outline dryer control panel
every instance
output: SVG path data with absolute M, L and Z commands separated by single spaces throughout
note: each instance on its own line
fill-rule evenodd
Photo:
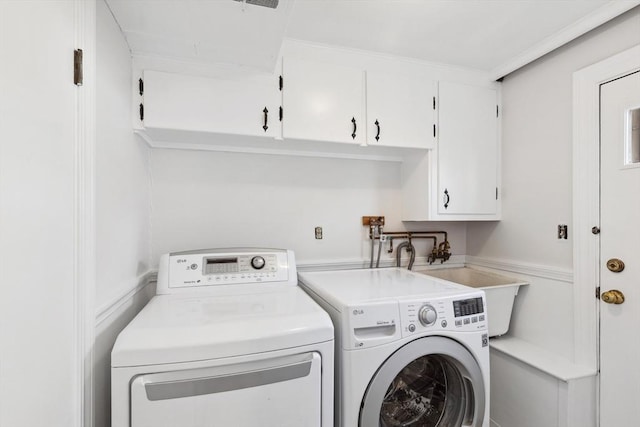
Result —
M 191 290 L 204 290 L 208 288 L 223 285 L 259 284 L 263 283 L 282 282 L 293 285 L 297 284 L 296 270 L 293 252 L 278 249 L 240 248 L 232 249 L 215 249 L 191 251 L 166 254 L 161 257 L 158 275 L 158 283 L 157 294 L 179 293 Z

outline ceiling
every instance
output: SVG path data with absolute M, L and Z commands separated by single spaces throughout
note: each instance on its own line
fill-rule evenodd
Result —
M 230 0 L 106 0 L 125 36 L 134 56 L 155 56 L 207 63 L 224 63 L 269 70 L 274 67 L 284 38 L 364 50 L 483 70 L 499 78 L 639 4 L 640 0 L 327 0 L 280 0 L 277 9 L 272 9 Z

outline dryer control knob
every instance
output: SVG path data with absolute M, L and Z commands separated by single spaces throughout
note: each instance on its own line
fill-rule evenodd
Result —
M 261 256 L 256 256 L 251 259 L 251 265 L 254 269 L 258 269 L 258 270 L 262 269 L 265 265 L 265 259 Z
M 437 312 L 433 306 L 427 304 L 421 307 L 418 314 L 418 317 L 423 326 L 431 326 L 436 322 L 437 318 Z

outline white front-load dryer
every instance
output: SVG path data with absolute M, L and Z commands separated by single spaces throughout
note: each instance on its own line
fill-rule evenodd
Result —
M 157 294 L 119 335 L 112 351 L 112 427 L 331 427 L 333 423 L 333 379 L 334 333 L 330 318 L 298 285 L 293 251 L 272 249 L 226 249 L 173 253 L 162 257 L 159 272 Z
M 331 315 L 336 332 L 336 427 L 462 427 L 489 427 L 489 355 L 487 322 L 484 292 L 397 268 L 300 273 L 302 287 Z

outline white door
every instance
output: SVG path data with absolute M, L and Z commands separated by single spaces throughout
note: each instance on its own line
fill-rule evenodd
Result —
M 601 86 L 601 248 L 600 279 L 601 292 L 600 309 L 600 427 L 629 427 L 638 425 L 640 416 L 640 344 L 638 333 L 640 326 L 640 99 L 640 71 Z M 616 259 L 624 262 L 624 269 L 616 273 Z M 621 269 L 621 264 L 617 262 L 617 269 Z
M 54 1 L 0 1 L 0 171 L 0 285 L 3 291 L 0 303 L 0 426 L 79 426 L 78 371 L 78 351 L 74 325 L 78 320 L 75 285 L 75 275 L 80 269 L 77 263 L 78 237 L 76 233 L 78 182 L 75 175 L 78 158 L 76 131 L 79 93 L 92 85 L 92 75 L 85 75 L 86 88 L 79 88 L 73 84 L 73 61 L 79 13 L 75 0 Z

